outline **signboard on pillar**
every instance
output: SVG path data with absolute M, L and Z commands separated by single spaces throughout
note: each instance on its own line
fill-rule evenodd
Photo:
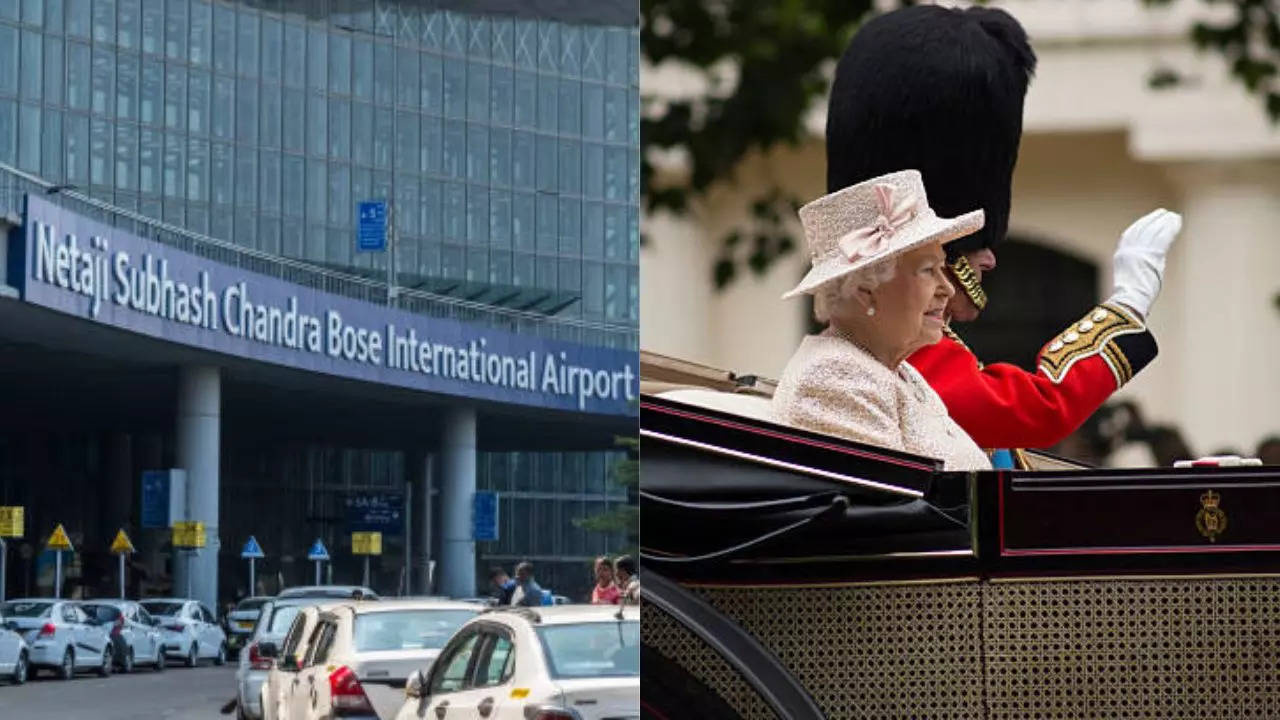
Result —
M 143 528 L 154 529 L 166 529 L 184 517 L 186 504 L 186 471 L 181 469 L 144 470 L 141 480 L 141 524 Z
M 204 523 L 197 521 L 180 521 L 173 524 L 172 539 L 174 547 L 190 549 L 197 549 L 205 547 L 206 540 Z
M 498 493 L 490 491 L 478 491 L 474 493 L 473 506 L 473 539 L 477 541 L 495 541 L 499 539 L 498 523 L 499 519 Z

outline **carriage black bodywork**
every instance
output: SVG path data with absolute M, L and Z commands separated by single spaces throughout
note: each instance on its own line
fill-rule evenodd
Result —
M 642 682 L 645 718 L 770 718 L 1279 717 L 1280 702 L 1280 467 L 1121 470 L 1073 468 L 967 473 L 945 472 L 933 461 L 647 394 L 641 403 L 643 646 Z

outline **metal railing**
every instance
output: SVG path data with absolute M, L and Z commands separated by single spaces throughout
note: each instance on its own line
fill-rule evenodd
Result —
M 388 304 L 388 284 L 354 274 L 344 273 L 296 259 L 270 253 L 197 233 L 85 195 L 0 162 L 0 215 L 23 216 L 23 196 L 28 193 L 40 195 L 71 211 L 133 234 L 222 264 L 275 278 L 301 286 L 384 306 Z M 395 287 L 395 306 L 415 314 L 481 324 L 510 332 L 591 345 L 633 350 L 638 348 L 638 327 L 555 317 L 519 310 L 499 307 L 405 287 Z

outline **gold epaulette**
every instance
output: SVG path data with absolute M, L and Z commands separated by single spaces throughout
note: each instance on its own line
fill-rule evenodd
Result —
M 1039 369 L 1055 383 L 1061 382 L 1073 365 L 1080 360 L 1100 353 L 1115 376 L 1118 388 L 1131 380 L 1136 371 L 1135 367 L 1115 340 L 1121 336 L 1146 332 L 1146 326 L 1128 311 L 1117 305 L 1107 303 L 1097 307 L 1045 345 L 1040 354 Z

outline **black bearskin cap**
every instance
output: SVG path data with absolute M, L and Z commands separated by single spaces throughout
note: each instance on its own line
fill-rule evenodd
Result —
M 869 20 L 855 35 L 838 64 L 830 99 L 827 124 L 828 192 L 832 192 L 883 174 L 906 169 L 921 170 L 931 206 L 940 216 L 951 217 L 982 207 L 987 218 L 983 230 L 945 246 L 952 260 L 961 252 L 995 246 L 1007 233 L 1012 179 L 1021 134 L 1024 96 L 1037 62 L 1024 30 L 1016 20 L 1003 10 L 979 7 L 960 10 L 922 4 L 894 11 Z

